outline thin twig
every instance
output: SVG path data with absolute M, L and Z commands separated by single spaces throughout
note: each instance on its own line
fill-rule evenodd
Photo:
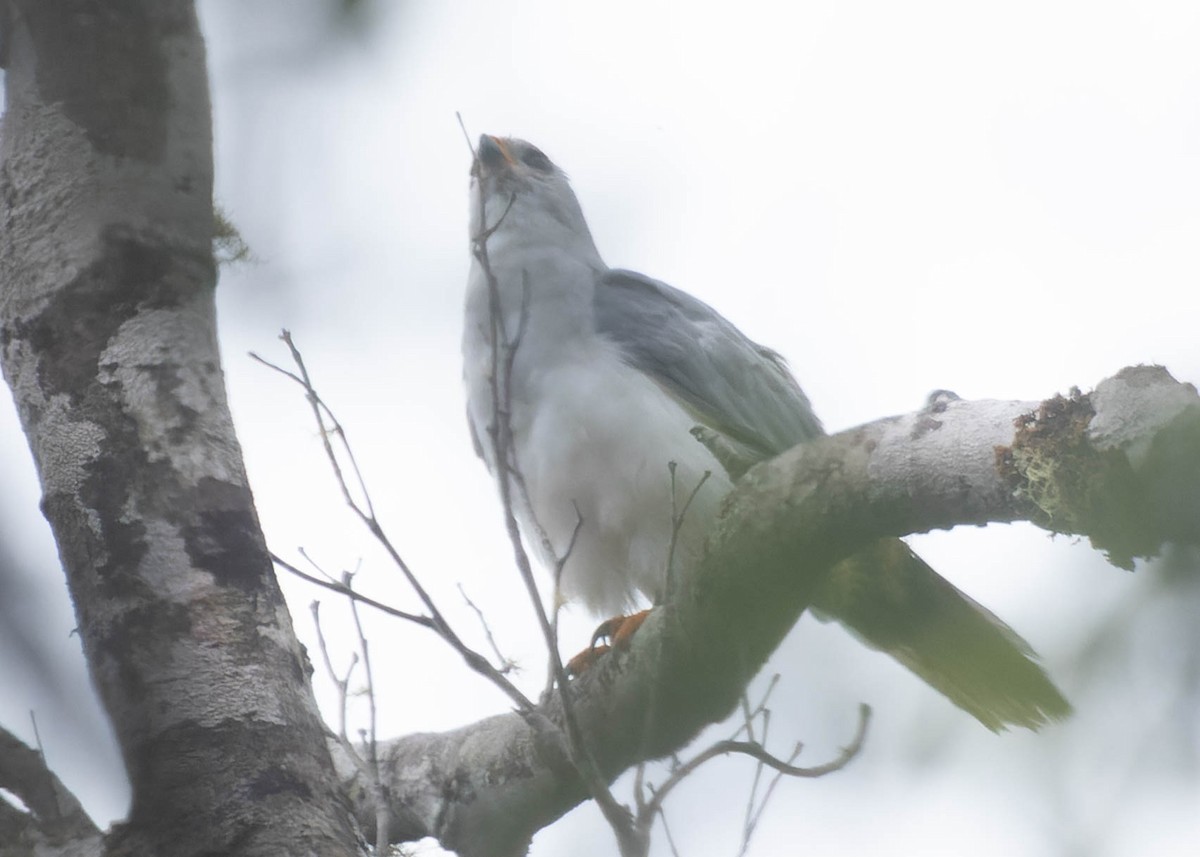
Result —
M 636 768 L 633 786 L 635 805 L 640 808 L 645 805 L 645 781 L 646 761 L 639 762 Z
M 311 565 L 314 570 L 329 582 L 344 586 L 344 584 L 324 569 L 317 561 L 303 546 L 299 546 L 296 551 Z
M 516 332 L 510 342 L 503 319 L 498 280 L 491 267 L 487 240 L 507 215 L 516 197 L 514 192 L 508 206 L 492 228 L 475 237 L 475 255 L 485 276 L 488 287 L 492 364 L 490 377 L 493 411 L 490 430 L 507 530 L 519 573 L 532 602 L 544 637 L 548 645 L 553 641 L 553 633 L 527 554 L 524 549 L 515 515 L 512 494 L 512 478 L 523 481 L 516 463 L 511 427 L 511 382 L 516 347 L 523 337 L 528 317 L 529 282 L 524 279 Z M 565 687 L 567 678 L 555 645 L 549 651 L 556 679 Z M 486 224 L 486 194 L 481 176 L 478 186 L 481 228 Z
M 551 669 L 557 683 L 573 764 L 613 830 L 623 854 L 639 853 L 630 812 L 617 802 L 585 742 L 575 714 L 568 678 L 557 648 L 555 629 L 549 621 L 516 521 L 512 492 L 512 471 L 517 470 L 511 428 L 511 379 L 516 349 L 504 326 L 498 280 L 491 266 L 487 242 L 504 221 L 515 203 L 516 195 L 512 194 L 505 209 L 494 225 L 487 227 L 485 182 L 481 174 L 477 183 L 481 231 L 473 239 L 473 253 L 484 275 L 488 290 L 490 339 L 492 354 L 490 383 L 493 409 L 490 431 L 506 526 L 518 570 L 528 592 L 549 651 Z M 522 300 L 513 339 L 519 344 L 527 320 L 529 286 L 527 278 L 522 284 Z
M 347 588 L 338 581 L 327 581 L 304 572 L 296 566 L 272 552 L 270 555 L 273 563 L 294 575 L 308 582 L 372 607 L 391 616 L 409 621 L 424 627 L 436 630 L 434 622 L 430 617 L 406 612 Z
M 293 380 L 304 388 L 320 432 L 325 450 L 346 503 L 386 552 L 428 611 L 429 617 L 420 623 L 433 629 L 458 652 L 469 667 L 489 680 L 506 694 L 523 711 L 531 711 L 535 705 L 486 658 L 466 645 L 454 631 L 414 573 L 400 555 L 376 517 L 368 489 L 358 468 L 347 438 L 336 418 L 314 389 L 302 357 L 289 332 L 285 329 L 281 335 L 300 373 L 289 372 L 255 355 L 257 360 Z M 350 461 L 364 499 L 362 506 L 354 499 L 329 438 L 331 432 L 337 436 Z M 326 417 L 333 426 L 332 430 L 326 427 Z M 295 573 L 294 567 L 284 566 Z
M 676 511 L 677 502 L 676 493 L 677 463 L 673 461 L 668 461 L 671 485 L 672 529 L 668 549 L 667 561 L 666 590 L 665 595 L 668 601 L 674 595 L 676 583 L 674 561 L 678 543 L 678 538 L 687 513 L 700 490 L 713 473 L 710 469 L 705 471 L 687 498 L 682 510 Z
M 293 373 L 263 358 L 253 351 L 248 355 L 263 365 L 287 377 L 303 387 L 317 420 L 323 445 L 347 504 L 359 512 L 359 506 L 352 496 L 329 438 L 331 432 L 336 435 L 347 456 L 366 505 L 366 515 L 374 519 L 375 514 L 372 502 L 360 469 L 343 427 L 337 419 L 332 410 L 319 395 L 311 383 L 306 367 L 289 331 L 284 330 L 280 338 L 287 344 L 300 373 Z M 325 429 L 324 418 L 330 421 L 330 429 Z
M 774 673 L 757 705 L 752 709 L 745 693 L 741 693 L 741 707 L 743 714 L 743 723 L 730 737 L 735 740 L 744 732 L 749 740 L 765 746 L 769 737 L 770 711 L 766 705 L 780 678 L 780 674 Z M 761 804 L 757 803 L 759 787 L 761 783 L 765 764 L 760 761 L 756 763 L 743 818 L 743 854 L 758 818 L 762 814 L 775 784 L 782 775 L 777 773 L 773 779 Z M 803 747 L 798 742 L 787 762 L 792 763 Z M 763 724 L 761 736 L 755 734 L 755 719 L 762 718 Z
M 377 712 L 376 699 L 368 640 L 365 636 L 356 600 L 350 599 L 350 606 L 362 655 L 366 680 L 366 691 L 369 708 L 368 757 L 367 762 L 372 774 L 371 781 L 374 797 L 376 816 L 376 842 L 385 848 L 390 839 L 390 816 L 388 794 L 381 775 L 377 750 Z M 347 571 L 343 576 L 343 582 L 347 589 L 352 589 L 353 574 Z
M 751 816 L 750 811 L 753 798 L 747 807 L 747 817 L 744 822 L 742 843 L 737 857 L 744 857 L 749 848 L 750 842 L 778 784 L 785 776 L 785 772 L 777 771 L 768 785 L 760 803 Z M 789 764 L 797 758 L 802 750 L 799 742 L 787 760 Z M 757 782 L 763 769 L 763 764 L 761 760 L 756 767 L 755 781 Z
M 500 664 L 500 671 L 506 674 L 513 671 L 519 671 L 514 661 L 503 654 L 497 644 L 489 624 L 484 614 L 468 595 L 462 584 L 458 582 L 457 587 L 465 602 L 475 613 L 482 627 L 489 645 Z
M 314 601 L 307 608 L 312 614 L 312 622 L 317 631 L 317 647 L 330 680 L 337 689 L 337 737 L 342 739 L 343 744 L 349 744 L 349 738 L 346 731 L 346 711 L 349 694 L 350 677 L 354 672 L 354 668 L 359 662 L 359 654 L 350 654 L 350 664 L 346 670 L 346 676 L 338 678 L 329 654 L 329 645 L 325 641 L 325 631 L 320 625 L 320 601 Z
M 758 792 L 765 767 L 763 761 L 757 761 L 747 800 L 743 820 L 743 837 L 738 857 L 744 857 L 758 823 L 764 813 L 774 791 L 784 774 L 776 772 L 759 803 Z M 771 678 L 757 705 L 751 710 L 747 696 L 742 694 L 742 705 L 744 717 L 743 727 L 733 734 L 734 739 L 744 730 L 750 740 L 765 746 L 769 736 L 771 711 L 766 706 L 780 678 L 779 673 L 775 673 Z M 790 764 L 798 757 L 803 747 L 798 742 L 786 761 Z M 761 736 L 754 735 L 754 720 L 761 717 L 763 724 Z
M 473 163 L 477 156 L 475 149 L 469 133 L 465 125 L 461 112 L 455 110 L 455 117 L 464 135 L 465 141 L 472 155 Z
M 740 704 L 743 714 L 743 723 L 732 737 L 736 738 L 744 730 L 749 740 L 756 740 L 753 727 L 753 722 L 755 715 L 750 708 L 748 698 L 744 691 L 740 696 Z
M 49 770 L 49 767 L 46 762 L 44 747 L 40 735 L 36 719 L 36 715 L 34 710 L 30 709 L 29 713 L 32 727 L 35 739 L 36 749 L 42 766 Z
M 559 621 L 562 606 L 561 583 L 566 564 L 573 553 L 584 522 L 577 503 L 571 501 L 577 517 L 565 551 L 562 555 L 556 558 L 553 577 L 554 585 L 552 596 L 552 607 L 548 645 L 551 652 L 557 653 L 559 649 L 558 641 Z M 557 678 L 557 672 L 554 664 L 555 658 L 551 656 L 547 673 L 547 683 L 543 692 L 543 698 L 548 697 Z
M 346 731 L 348 699 L 348 687 L 352 673 L 358 661 L 358 655 L 353 653 L 344 677 L 339 678 L 333 666 L 320 619 L 320 602 L 315 600 L 310 605 L 310 611 L 313 619 L 322 660 L 330 679 L 338 690 L 339 731 L 337 735 L 339 742 L 349 753 L 361 771 L 364 761 L 350 742 Z
M 375 693 L 368 641 L 364 632 L 356 600 L 350 599 L 350 607 L 357 635 L 364 667 L 366 683 L 366 692 L 369 708 L 369 757 L 373 767 L 377 768 L 377 714 Z M 348 589 L 352 589 L 353 574 L 347 571 L 343 576 L 343 583 Z
M 751 829 L 757 800 L 758 790 L 762 776 L 764 765 L 761 761 L 756 763 L 746 804 L 743 820 L 743 849 L 747 846 L 749 838 L 747 831 Z M 741 731 L 745 731 L 748 740 L 757 742 L 765 745 L 766 741 L 765 731 L 770 722 L 766 717 L 767 712 L 763 709 L 764 723 L 764 737 L 760 742 L 755 734 L 754 723 L 758 710 L 751 710 L 748 698 L 744 692 L 741 695 L 741 706 L 743 714 L 743 725 L 732 737 L 737 738 Z M 794 761 L 794 756 L 787 761 Z M 770 686 L 766 693 L 770 694 Z M 795 750 L 799 751 L 799 743 Z
M 743 724 L 729 737 L 736 740 L 744 731 L 750 740 L 758 740 L 760 744 L 765 742 L 765 738 L 755 737 L 753 730 L 753 720 L 765 714 L 770 714 L 766 706 L 780 679 L 780 673 L 773 674 L 758 703 L 751 710 L 749 700 L 743 692 L 741 699 L 741 705 L 743 713 Z
M 865 737 L 870 715 L 870 707 L 861 704 L 859 712 L 859 726 L 850 744 L 833 761 L 814 767 L 798 767 L 774 756 L 758 743 L 750 741 L 726 740 L 715 743 L 674 770 L 665 782 L 655 790 L 653 798 L 638 812 L 653 815 L 659 812 L 663 802 L 672 790 L 696 769 L 713 758 L 731 753 L 747 755 L 788 776 L 799 778 L 817 778 L 844 768 L 859 752 Z
M 665 812 L 660 805 L 658 815 L 661 821 L 665 835 L 673 857 L 680 857 L 680 853 L 675 842 L 666 818 Z

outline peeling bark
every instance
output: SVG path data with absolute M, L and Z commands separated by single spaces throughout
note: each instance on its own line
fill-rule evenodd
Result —
M 354 853 L 354 835 L 336 794 L 303 651 L 295 639 L 261 534 L 225 398 L 215 333 L 211 137 L 204 50 L 191 2 L 179 0 L 16 0 L 6 3 L 7 111 L 3 134 L 0 339 L 5 377 L 11 385 L 43 486 L 42 507 L 57 540 L 92 676 L 116 731 L 133 789 L 132 815 L 107 838 L 107 854 L 201 854 Z

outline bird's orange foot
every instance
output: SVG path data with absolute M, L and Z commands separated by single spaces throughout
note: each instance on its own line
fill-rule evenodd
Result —
M 610 646 L 603 644 L 599 645 L 592 645 L 578 653 L 569 660 L 564 667 L 569 678 L 576 678 L 592 667 L 601 656 L 609 651 Z
M 631 615 L 613 617 L 601 623 L 593 634 L 589 647 L 571 658 L 566 665 L 566 670 L 569 676 L 576 677 L 592 667 L 600 657 L 611 649 L 619 650 L 627 647 L 634 634 L 649 614 L 649 609 Z M 600 641 L 607 640 L 608 645 Z
M 600 624 L 592 636 L 592 644 L 593 648 L 600 640 L 608 640 L 610 645 L 615 648 L 622 648 L 628 645 L 634 634 L 643 623 L 649 614 L 650 610 L 643 610 L 630 615 L 613 617 Z

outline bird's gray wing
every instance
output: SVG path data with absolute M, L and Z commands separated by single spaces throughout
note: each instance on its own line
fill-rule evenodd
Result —
M 697 422 L 724 435 L 756 459 L 767 458 L 824 432 L 808 401 L 778 353 L 753 342 L 707 304 L 671 286 L 628 270 L 608 270 L 598 276 L 594 297 L 596 332 L 619 346 L 628 364 L 654 378 L 691 411 Z
M 835 566 L 813 600 L 813 611 L 820 619 L 835 618 L 872 647 L 888 653 L 994 731 L 1013 724 L 1035 729 L 1046 721 L 1067 716 L 1070 706 L 1033 658 L 1029 645 L 1004 623 L 945 580 L 898 539 L 885 539 Z M 594 300 L 597 333 L 618 344 L 629 364 L 653 377 L 692 411 L 698 422 L 718 432 L 760 460 L 822 434 L 821 425 L 779 355 L 751 341 L 708 305 L 670 286 L 632 272 L 612 269 L 598 277 Z

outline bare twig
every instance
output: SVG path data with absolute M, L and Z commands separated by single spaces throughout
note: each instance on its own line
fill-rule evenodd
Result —
M 319 602 L 313 601 L 310 607 L 314 621 L 323 663 L 338 691 L 339 703 L 339 729 L 337 740 L 366 781 L 372 794 L 376 818 L 375 842 L 382 848 L 386 848 L 390 834 L 390 814 L 387 788 L 381 775 L 377 749 L 377 712 L 369 647 L 361 622 L 356 599 L 350 597 L 349 602 L 356 629 L 366 677 L 366 694 L 368 699 L 370 728 L 363 735 L 363 744 L 367 754 L 365 758 L 348 738 L 346 726 L 350 679 L 359 660 L 359 653 L 352 653 L 350 664 L 342 678 L 336 674 L 320 621 Z M 347 592 L 352 592 L 353 573 L 345 572 L 341 584 Z
M 338 737 L 343 745 L 357 761 L 361 761 L 349 740 L 346 728 L 347 720 L 348 688 L 350 679 L 358 660 L 357 654 L 353 654 L 349 665 L 344 676 L 339 678 L 334 668 L 320 621 L 320 602 L 315 600 L 310 605 L 310 611 L 312 615 L 318 640 L 318 645 L 327 674 L 337 689 L 338 695 L 339 726 Z
M 499 670 L 505 674 L 519 671 L 517 664 L 502 653 L 497 644 L 489 624 L 484 614 L 469 596 L 462 584 L 458 582 L 457 587 L 465 602 L 473 611 L 476 615 L 485 634 L 487 641 L 500 665 Z
M 314 570 L 324 578 L 332 583 L 339 583 L 339 585 L 344 585 L 323 568 L 319 562 L 302 546 L 297 548 L 298 553 L 311 565 Z
M 738 857 L 743 857 L 749 847 L 750 841 L 777 785 L 785 774 L 777 771 L 768 785 L 760 802 L 758 798 L 758 791 L 762 781 L 762 775 L 766 766 L 763 761 L 758 760 L 747 799 L 743 822 L 743 835 Z M 748 699 L 743 693 L 742 704 L 744 719 L 742 728 L 750 740 L 765 746 L 769 736 L 771 710 L 765 707 L 779 680 L 780 676 L 777 672 L 772 676 L 757 705 L 751 710 Z M 798 742 L 786 761 L 790 764 L 798 757 L 803 747 Z M 761 736 L 754 735 L 754 721 L 759 718 L 762 720 Z M 732 736 L 736 739 L 742 730 Z
M 362 655 L 366 680 L 366 691 L 369 708 L 369 729 L 366 743 L 368 755 L 367 763 L 371 773 L 372 788 L 375 793 L 376 827 L 376 843 L 385 848 L 389 842 L 390 816 L 387 788 L 380 774 L 380 768 L 377 750 L 377 707 L 370 656 L 369 644 L 364 632 L 358 608 L 357 601 L 350 599 L 350 606 Z M 343 583 L 348 589 L 352 589 L 353 574 L 347 571 L 343 576 Z
M 661 820 L 664 832 L 673 857 L 680 857 L 680 853 L 675 842 L 668 823 L 665 814 L 660 805 L 659 812 L 659 817 Z
M 752 710 L 748 709 L 748 700 L 743 693 L 743 704 L 745 709 L 745 721 L 744 725 L 752 741 L 754 737 L 751 732 L 754 718 L 769 711 L 766 706 L 780 679 L 780 673 L 774 673 L 770 679 L 758 703 Z M 737 738 L 737 732 L 733 737 Z
M 486 242 L 504 221 L 516 200 L 515 193 L 511 196 L 505 209 L 491 227 L 487 227 L 486 200 L 483 177 L 479 174 L 478 189 L 481 232 L 473 237 L 473 253 L 485 277 L 488 290 L 492 360 L 490 380 L 493 410 L 490 431 L 507 532 L 513 549 L 516 566 L 531 600 L 548 649 L 551 670 L 560 696 L 572 763 L 615 833 L 622 854 L 636 854 L 642 851 L 637 842 L 631 813 L 615 799 L 585 742 L 575 714 L 569 681 L 557 648 L 556 629 L 547 615 L 516 520 L 512 489 L 514 483 L 522 484 L 513 447 L 511 427 L 511 379 L 515 356 L 527 322 L 529 287 L 527 279 L 522 284 L 522 299 L 519 307 L 517 329 L 510 339 L 504 320 L 497 277 L 491 266 Z
M 32 727 L 34 734 L 36 746 L 36 750 L 41 763 L 48 771 L 49 769 L 45 757 L 44 747 L 40 736 L 40 732 L 38 728 L 35 711 L 30 709 L 29 714 Z
M 473 163 L 477 156 L 476 152 L 463 118 L 460 111 L 455 111 L 455 116 L 461 130 L 462 130 L 466 144 L 472 155 Z
M 645 774 L 647 763 L 644 761 L 640 761 L 636 768 L 633 786 L 633 790 L 635 805 L 640 808 L 645 805 Z
M 317 423 L 325 450 L 346 503 L 385 551 L 428 611 L 429 617 L 413 618 L 412 613 L 404 617 L 433 629 L 456 650 L 471 669 L 482 675 L 499 688 L 523 711 L 532 711 L 535 705 L 486 658 L 466 645 L 454 631 L 414 573 L 401 556 L 375 515 L 369 492 L 358 468 L 347 438 L 335 416 L 314 389 L 302 357 L 289 332 L 285 329 L 280 336 L 287 346 L 299 373 L 294 373 L 277 366 L 256 355 L 251 355 L 258 361 L 303 386 Z M 350 462 L 363 497 L 362 503 L 356 501 L 347 483 L 335 450 L 329 440 L 331 434 L 337 437 Z M 299 573 L 293 566 L 284 565 L 290 572 Z M 353 591 L 342 587 L 343 595 Z M 314 578 L 308 576 L 309 581 L 316 582 Z M 326 426 L 327 419 L 332 428 Z
M 559 651 L 558 641 L 559 621 L 562 606 L 561 583 L 566 564 L 573 553 L 583 524 L 583 518 L 577 503 L 572 502 L 576 515 L 576 520 L 565 551 L 556 558 L 554 570 L 554 586 L 552 594 L 552 607 L 548 645 L 551 651 L 555 653 Z M 557 679 L 553 656 L 549 661 L 549 667 L 547 671 L 547 682 L 543 692 L 543 697 L 549 696 Z
M 747 811 L 743 826 L 743 834 L 741 846 L 738 853 L 738 857 L 744 857 L 749 848 L 750 842 L 778 784 L 786 774 L 781 771 L 776 771 L 775 775 L 767 786 L 765 793 L 755 809 L 754 806 L 754 789 L 747 803 Z M 755 789 L 759 783 L 764 763 L 760 761 L 756 767 L 755 780 Z M 789 764 L 795 760 L 801 751 L 801 746 L 798 744 L 787 760 Z
M 487 281 L 489 296 L 489 315 L 492 362 L 490 377 L 493 411 L 490 430 L 507 531 L 513 550 L 518 571 L 533 604 L 544 637 L 549 647 L 554 675 L 563 688 L 568 682 L 556 646 L 551 645 L 555 635 L 545 610 L 528 555 L 524 548 L 516 519 L 512 493 L 512 482 L 521 478 L 515 459 L 511 427 L 511 381 L 516 349 L 520 342 L 528 319 L 528 282 L 524 280 L 516 330 L 510 340 L 504 324 L 498 281 L 491 267 L 487 244 L 488 239 L 504 220 L 515 200 L 515 194 L 494 226 L 474 238 L 474 253 Z M 481 228 L 486 225 L 486 195 L 482 178 L 478 183 Z
M 800 778 L 817 778 L 842 769 L 859 752 L 869 716 L 869 708 L 864 705 L 860 710 L 860 725 L 859 730 L 852 742 L 837 758 L 828 763 L 810 768 L 794 766 L 787 762 L 772 755 L 756 742 L 728 740 L 716 742 L 681 766 L 657 789 L 651 805 L 662 802 L 671 789 L 702 764 L 718 756 L 737 753 L 749 756 L 788 776 Z
M 779 674 L 775 674 L 770 682 L 760 705 L 752 710 L 746 692 L 741 693 L 741 708 L 743 715 L 743 725 L 732 735 L 736 739 L 743 730 L 749 740 L 765 745 L 769 726 L 769 713 L 764 707 L 766 699 L 774 688 Z M 743 824 L 743 849 L 749 841 L 745 832 L 750 828 L 755 809 L 758 790 L 764 766 L 762 762 L 757 762 L 746 803 Z M 761 740 L 755 735 L 754 722 L 760 711 L 763 718 L 763 736 Z M 787 760 L 790 762 L 794 761 L 794 755 Z M 798 744 L 795 752 L 799 750 Z
M 331 433 L 337 436 L 352 468 L 366 507 L 365 516 L 374 519 L 375 513 L 370 496 L 343 427 L 327 404 L 323 401 L 312 385 L 302 358 L 292 339 L 289 331 L 283 330 L 280 337 L 288 346 L 292 357 L 300 372 L 296 374 L 266 360 L 254 352 L 250 352 L 249 356 L 263 365 L 287 377 L 303 387 L 319 426 L 322 443 L 346 502 L 361 515 L 364 514 L 352 496 L 329 438 Z M 325 428 L 324 419 L 329 419 L 330 429 Z
M 666 780 L 652 791 L 651 799 L 643 803 L 639 802 L 636 823 L 639 835 L 648 840 L 649 830 L 656 818 L 664 818 L 662 811 L 663 804 L 673 789 L 705 763 L 714 758 L 732 753 L 747 755 L 784 776 L 800 778 L 817 778 L 841 769 L 858 754 L 864 741 L 870 715 L 869 706 L 861 705 L 859 711 L 859 726 L 851 741 L 833 761 L 814 767 L 799 767 L 792 765 L 801 748 L 798 743 L 787 761 L 771 755 L 759 742 L 729 739 L 716 742 L 692 758 L 674 768 Z M 774 788 L 773 782 L 743 838 L 743 853 L 765 804 Z M 755 709 L 756 713 L 765 713 L 765 709 Z
M 377 735 L 377 715 L 375 694 L 369 648 L 369 644 L 364 632 L 357 604 L 354 599 L 350 599 L 350 607 L 359 643 L 364 669 L 366 681 L 366 691 L 369 707 L 369 727 L 370 742 L 368 747 L 369 755 L 373 765 L 377 767 L 376 745 Z M 348 589 L 352 589 L 353 574 L 347 571 L 343 576 L 343 583 Z
M 406 612 L 347 588 L 339 581 L 327 581 L 303 571 L 293 564 L 275 554 L 270 553 L 273 563 L 294 575 L 308 582 L 372 607 L 391 616 L 409 621 L 424 627 L 436 630 L 435 624 L 430 617 Z
M 681 510 L 677 510 L 677 463 L 669 460 L 668 465 L 671 487 L 672 529 L 668 548 L 666 574 L 666 581 L 664 597 L 669 601 L 675 590 L 676 583 L 674 561 L 678 543 L 678 537 L 684 523 L 685 517 L 697 495 L 706 482 L 712 475 L 712 471 L 706 470 L 690 493 Z

